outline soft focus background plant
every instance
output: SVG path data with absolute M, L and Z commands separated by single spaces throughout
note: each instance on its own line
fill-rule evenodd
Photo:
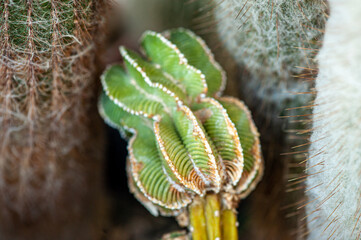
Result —
M 97 85 L 97 53 L 104 36 L 104 14 L 105 6 L 103 1 L 73 0 L 60 1 L 54 0 L 37 1 L 29 0 L 1 0 L 0 5 L 0 192 L 0 239 L 96 239 L 101 234 L 102 208 L 102 136 L 96 109 Z
M 361 7 L 360 2 L 353 0 L 341 1 L 330 0 L 330 17 L 327 24 L 323 46 L 318 56 L 319 66 L 319 74 L 316 80 L 316 88 L 317 92 L 313 114 L 313 131 L 310 141 L 309 158 L 307 166 L 307 194 L 308 198 L 307 211 L 307 223 L 309 234 L 308 239 L 361 239 L 361 138 L 361 51 L 360 47 L 361 41 L 361 27 L 359 23 L 361 19 Z

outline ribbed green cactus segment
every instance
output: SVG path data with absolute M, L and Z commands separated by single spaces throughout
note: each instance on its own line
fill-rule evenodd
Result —
M 250 186 L 253 181 L 258 181 L 256 176 L 260 177 L 261 176 L 256 174 L 260 171 L 261 162 L 260 147 L 260 143 L 258 137 L 258 132 L 254 123 L 252 119 L 249 111 L 243 102 L 231 97 L 221 97 L 220 102 L 227 111 L 229 115 L 237 130 L 243 150 L 244 161 L 244 165 L 242 177 L 238 183 L 237 190 L 242 192 Z
M 183 101 L 187 101 L 187 97 L 184 88 L 175 81 L 171 76 L 166 74 L 155 66 L 146 61 L 133 52 L 122 47 L 120 50 L 125 58 L 126 65 L 129 72 L 134 78 L 142 88 L 146 88 L 147 91 L 152 91 L 148 89 L 152 87 L 155 88 L 161 88 L 157 91 L 163 92 L 162 86 L 174 93 L 179 99 Z M 139 65 L 137 68 L 133 66 L 134 64 Z M 163 96 L 164 99 L 164 92 Z M 140 65 L 141 69 L 139 67 Z
M 212 96 L 215 94 L 221 94 L 224 89 L 225 85 L 226 78 L 225 73 L 220 66 L 214 59 L 213 55 L 205 44 L 205 42 L 199 37 L 195 35 L 191 32 L 183 29 L 178 29 L 171 31 L 167 32 L 166 35 L 169 35 L 170 40 L 175 44 L 184 55 L 187 59 L 189 64 L 193 66 L 202 71 L 205 75 L 208 88 L 208 94 L 206 95 Z
M 125 137 L 131 135 L 128 147 L 129 154 L 128 163 L 129 184 L 132 192 L 153 214 L 174 215 L 190 203 L 195 195 L 202 196 L 211 191 L 216 193 L 229 192 L 233 197 L 230 201 L 237 201 L 252 189 L 262 175 L 261 158 L 258 134 L 247 108 L 239 101 L 233 98 L 219 96 L 225 84 L 225 74 L 203 41 L 185 28 L 167 31 L 164 35 L 148 31 L 143 35 L 142 44 L 150 62 L 122 46 L 120 50 L 124 60 L 126 71 L 120 66 L 111 66 L 102 76 L 103 93 L 99 103 L 99 112 L 108 124 L 120 130 Z
M 160 65 L 163 70 L 171 75 L 179 81 L 184 84 L 188 94 L 192 97 L 196 97 L 203 93 L 204 95 L 207 91 L 207 86 L 204 74 L 199 70 L 192 66 L 188 64 L 188 60 L 185 58 L 184 54 L 180 52 L 176 45 L 169 41 L 163 36 L 161 34 L 148 31 L 143 36 L 142 41 L 142 45 L 146 53 L 149 57 L 151 61 L 155 63 Z
M 193 104 L 192 108 L 196 113 L 198 117 L 201 121 L 206 131 L 216 148 L 222 159 L 222 163 L 226 169 L 225 173 L 229 174 L 228 178 L 233 185 L 236 185 L 242 175 L 243 165 L 243 155 L 239 137 L 237 131 L 237 130 L 229 117 L 226 111 L 219 102 L 212 98 L 204 98 L 200 100 L 200 103 Z
M 113 102 L 124 110 L 133 114 L 141 114 L 151 116 L 153 116 L 162 112 L 162 107 L 160 102 L 146 97 L 140 88 L 134 80 L 128 76 L 120 66 L 111 66 L 102 77 L 102 82 L 103 88 L 106 93 Z
M 102 94 L 100 108 L 101 115 L 105 118 L 107 122 L 111 122 L 111 126 L 115 126 L 125 129 L 122 131 L 127 131 L 133 134 L 132 138 L 130 139 L 128 148 L 131 174 L 139 189 L 147 198 L 158 205 L 173 209 L 178 209 L 189 203 L 189 196 L 185 191 L 176 181 L 169 176 L 167 170 L 168 166 L 161 161 L 163 161 L 158 151 L 152 125 L 149 119 L 144 118 L 140 118 L 123 110 L 111 101 L 111 99 L 104 94 Z
M 183 184 L 185 186 L 191 190 L 199 194 L 203 194 L 205 189 L 205 183 L 201 177 L 204 177 L 202 172 L 201 174 L 199 168 L 200 167 L 207 169 L 208 159 L 204 158 L 200 159 L 197 163 L 193 160 L 183 143 L 172 120 L 168 117 L 164 117 L 160 122 L 156 122 L 154 130 L 158 141 L 158 145 L 162 156 L 168 164 L 173 171 L 174 174 Z

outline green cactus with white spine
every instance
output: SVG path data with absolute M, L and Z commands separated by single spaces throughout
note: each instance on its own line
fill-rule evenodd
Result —
M 120 66 L 110 66 L 102 76 L 103 93 L 99 102 L 99 111 L 108 124 L 120 130 L 124 137 L 130 136 L 128 148 L 128 171 L 130 188 L 135 195 L 153 214 L 170 215 L 175 216 L 182 212 L 189 211 L 190 227 L 194 239 L 202 239 L 206 236 L 210 239 L 220 238 L 223 231 L 223 239 L 237 239 L 235 208 L 239 200 L 247 196 L 259 181 L 263 172 L 263 167 L 257 130 L 245 105 L 239 100 L 229 97 L 221 97 L 226 79 L 225 74 L 203 41 L 188 30 L 176 29 L 160 34 L 149 31 L 142 36 L 142 46 L 150 61 L 145 60 L 133 52 L 122 47 L 120 50 L 124 60 L 127 72 Z M 231 224 L 220 224 L 227 221 Z

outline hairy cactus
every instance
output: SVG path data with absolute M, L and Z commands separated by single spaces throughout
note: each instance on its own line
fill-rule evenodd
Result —
M 226 80 L 225 74 L 203 41 L 191 32 L 183 29 L 177 29 L 162 34 L 148 31 L 142 37 L 142 46 L 150 61 L 146 61 L 135 53 L 121 46 L 120 50 L 124 59 L 127 73 L 119 65 L 111 66 L 102 76 L 103 93 L 99 102 L 99 111 L 108 124 L 120 130 L 124 137 L 130 136 L 128 148 L 128 172 L 130 189 L 141 203 L 155 215 L 159 214 L 169 216 L 186 215 L 189 210 L 189 226 L 194 239 L 237 239 L 235 208 L 240 200 L 251 192 L 262 176 L 263 168 L 257 131 L 246 106 L 240 101 L 234 98 L 221 96 Z
M 342 1 L 330 0 L 330 17 L 327 24 L 323 46 L 318 56 L 319 64 L 319 75 L 316 80 L 317 95 L 313 112 L 313 132 L 310 140 L 311 144 L 307 161 L 307 186 L 306 193 L 309 199 L 305 204 L 307 211 L 308 239 L 361 239 L 361 139 L 360 117 L 361 113 L 361 52 L 360 48 L 361 38 L 361 29 L 360 25 L 361 7 L 359 2 L 355 0 Z
M 96 116 L 92 110 L 96 88 L 95 81 L 95 44 L 94 32 L 98 30 L 103 1 L 81 0 L 46 0 L 42 1 L 22 0 L 1 0 L 0 5 L 0 162 L 0 239 L 30 239 L 71 239 L 76 236 L 81 236 L 85 239 L 92 239 L 98 216 L 98 206 L 97 193 L 100 189 L 100 148 L 96 149 L 92 147 L 102 137 L 94 138 L 97 133 L 94 120 Z
M 277 120 L 279 115 L 286 107 L 299 106 L 292 93 L 308 91 L 309 83 L 293 80 L 294 76 L 303 73 L 313 67 L 314 63 L 310 57 L 310 53 L 319 47 L 326 17 L 325 13 L 327 6 L 323 0 L 309 1 L 305 0 L 297 1 L 290 1 L 286 0 L 276 1 L 250 0 L 251 1 L 241 0 L 236 1 L 231 0 L 227 1 L 217 1 L 214 13 L 217 29 L 220 39 L 239 64 L 245 66 L 252 80 L 247 79 L 243 87 L 245 95 L 263 102 L 267 110 L 262 113 L 267 118 Z

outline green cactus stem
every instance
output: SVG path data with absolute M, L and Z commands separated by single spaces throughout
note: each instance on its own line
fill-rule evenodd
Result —
M 238 240 L 237 221 L 237 217 L 235 211 L 231 209 L 225 209 L 222 213 L 221 217 L 222 221 L 222 239 L 233 240 Z
M 141 42 L 147 61 L 134 52 L 122 47 L 120 49 L 127 71 L 117 65 L 109 67 L 102 76 L 103 93 L 99 102 L 99 110 L 101 115 L 108 124 L 118 129 L 125 138 L 129 138 L 128 151 L 128 171 L 130 188 L 138 200 L 155 215 L 176 216 L 182 213 L 189 214 L 190 222 L 189 226 L 194 240 L 203 239 L 235 239 L 237 235 L 235 209 L 239 201 L 247 196 L 259 181 L 263 172 L 263 167 L 257 130 L 246 106 L 240 101 L 234 98 L 221 96 L 225 85 L 226 77 L 221 67 L 214 59 L 212 54 L 202 39 L 185 29 L 175 29 L 161 34 L 149 31 L 145 32 Z
M 207 194 L 205 201 L 205 212 L 207 231 L 207 236 L 211 239 L 220 239 L 221 237 L 221 232 L 220 211 L 221 213 L 219 198 L 216 194 Z
M 195 240 L 207 240 L 208 238 L 207 236 L 208 224 L 210 224 L 206 221 L 204 209 L 204 200 L 200 198 L 195 198 L 193 202 L 190 206 L 189 208 L 190 216 L 190 230 L 192 233 L 192 239 Z

